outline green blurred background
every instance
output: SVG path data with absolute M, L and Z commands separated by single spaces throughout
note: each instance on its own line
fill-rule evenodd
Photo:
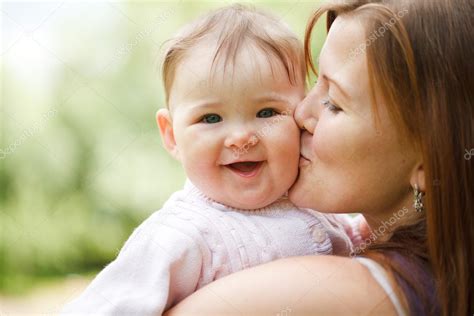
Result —
M 72 274 L 93 275 L 116 256 L 118 250 L 134 228 L 163 204 L 170 194 L 182 186 L 185 176 L 179 164 L 171 158 L 163 148 L 154 118 L 156 110 L 164 105 L 162 84 L 156 62 L 160 55 L 161 44 L 175 33 L 179 27 L 211 9 L 228 5 L 231 1 L 178 1 L 102 2 L 2 2 L 1 13 L 2 36 L 1 69 L 2 74 L 0 124 L 0 294 L 21 295 L 45 280 L 64 278 Z M 281 17 L 302 39 L 307 20 L 319 1 L 248 1 Z M 323 40 L 323 23 L 319 23 L 314 45 L 317 53 Z

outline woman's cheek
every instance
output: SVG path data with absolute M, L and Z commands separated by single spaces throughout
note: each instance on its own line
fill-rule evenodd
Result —
M 320 120 L 314 132 L 312 143 L 312 150 L 317 160 L 324 162 L 330 162 L 334 160 L 339 156 L 341 151 L 339 141 L 340 137 L 340 130 L 339 134 L 335 126 L 331 126 L 329 122 L 322 120 Z
M 360 124 L 357 120 L 343 113 L 336 114 L 329 114 L 319 121 L 313 138 L 313 150 L 318 159 L 328 163 L 340 165 L 356 162 L 362 158 L 365 159 L 366 151 L 370 146 L 370 141 L 371 135 L 370 131 L 363 129 L 364 125 Z

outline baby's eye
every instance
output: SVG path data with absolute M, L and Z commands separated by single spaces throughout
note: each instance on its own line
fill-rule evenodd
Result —
M 278 115 L 278 114 L 274 109 L 268 108 L 266 108 L 261 110 L 257 113 L 257 117 L 264 118 L 272 117 L 273 116 Z
M 330 112 L 331 112 L 336 114 L 341 111 L 342 111 L 342 109 L 336 105 L 332 103 L 331 102 L 329 99 L 326 99 L 321 102 Z
M 203 116 L 201 120 L 202 123 L 212 124 L 217 123 L 221 121 L 222 121 L 222 117 L 216 114 L 207 114 Z

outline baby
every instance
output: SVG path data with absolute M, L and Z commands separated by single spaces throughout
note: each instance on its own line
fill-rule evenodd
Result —
M 164 145 L 168 152 L 182 163 L 188 178 L 183 190 L 174 193 L 161 209 L 153 214 L 135 230 L 118 255 L 93 281 L 81 296 L 66 307 L 64 312 L 124 315 L 159 315 L 198 289 L 217 279 L 240 270 L 284 257 L 323 254 L 349 254 L 352 246 L 351 239 L 358 235 L 346 218 L 320 214 L 310 210 L 299 209 L 287 200 L 286 193 L 296 179 L 298 173 L 300 132 L 292 116 L 295 107 L 305 94 L 305 69 L 302 45 L 292 32 L 277 19 L 265 13 L 238 5 L 233 5 L 210 13 L 184 28 L 169 44 L 164 58 L 163 73 L 167 107 L 158 111 L 157 121 Z

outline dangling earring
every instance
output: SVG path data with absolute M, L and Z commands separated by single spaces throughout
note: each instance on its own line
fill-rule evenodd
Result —
M 422 212 L 424 209 L 424 207 L 422 199 L 424 195 L 424 192 L 420 191 L 418 186 L 419 185 L 415 184 L 414 193 L 414 203 L 413 205 L 416 211 L 418 212 Z

